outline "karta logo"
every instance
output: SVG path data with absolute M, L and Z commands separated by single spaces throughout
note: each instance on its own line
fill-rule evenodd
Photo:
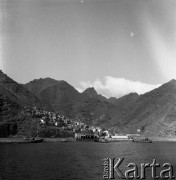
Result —
M 141 163 L 139 166 L 134 163 L 129 163 L 126 167 L 126 169 L 122 171 L 121 166 L 124 161 L 124 158 L 118 158 L 117 160 L 114 158 L 106 158 L 104 159 L 103 160 L 103 167 L 104 165 L 103 178 L 106 179 L 116 179 L 114 178 L 121 179 L 149 179 L 147 178 L 154 179 L 175 179 L 175 177 L 173 174 L 174 170 L 172 165 L 169 163 L 165 163 L 162 165 L 161 165 L 158 163 L 156 163 L 156 159 L 153 159 L 153 161 L 150 165 L 150 163 Z M 149 168 L 150 168 L 151 172 L 151 176 L 150 177 L 146 177 L 146 169 Z M 156 170 L 159 170 L 159 173 L 157 174 Z M 163 169 L 158 169 L 161 168 Z

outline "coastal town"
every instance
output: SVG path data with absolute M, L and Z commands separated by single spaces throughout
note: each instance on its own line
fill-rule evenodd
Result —
M 96 126 L 88 125 L 84 123 L 79 119 L 72 119 L 68 118 L 61 114 L 50 111 L 43 110 L 36 107 L 30 108 L 26 108 L 25 106 L 25 112 L 31 114 L 32 118 L 37 119 L 39 119 L 39 123 L 41 127 L 51 127 L 55 128 L 59 131 L 62 131 L 69 132 L 70 136 L 71 137 L 75 139 L 76 140 L 91 140 L 91 139 L 96 141 L 98 139 L 110 139 L 111 137 L 111 141 L 120 140 L 128 140 L 135 136 L 139 137 L 140 135 L 140 129 L 139 131 L 138 129 L 136 134 L 120 134 L 113 132 L 115 133 L 110 132 L 109 129 L 104 129 L 98 126 Z M 57 132 L 50 137 L 48 138 L 57 138 Z M 69 136 L 64 136 L 66 137 L 61 137 L 63 138 L 67 137 L 68 138 Z
M 108 129 L 102 128 L 98 126 L 89 125 L 83 122 L 77 118 L 72 119 L 60 114 L 55 112 L 42 109 L 34 106 L 35 107 L 24 107 L 20 113 L 24 115 L 25 118 L 30 117 L 31 125 L 28 124 L 29 134 L 24 133 L 20 133 L 14 136 L 9 136 L 10 138 L 5 139 L 1 139 L 0 143 L 16 143 L 20 144 L 27 143 L 38 143 L 43 142 L 43 140 L 50 142 L 65 141 L 63 142 L 78 141 L 87 141 L 92 140 L 92 141 L 105 143 L 110 142 L 122 141 L 145 142 L 153 142 L 147 138 L 142 137 L 141 134 L 142 134 L 140 129 L 138 129 L 136 134 L 124 134 L 113 132 Z M 0 135 L 4 133 L 2 127 L 0 130 Z
M 79 139 L 80 137 L 81 139 L 80 134 L 85 137 L 93 138 L 96 136 L 110 136 L 108 130 L 104 129 L 102 129 L 98 126 L 94 126 L 88 125 L 80 121 L 82 120 L 78 119 L 72 119 L 68 118 L 63 115 L 51 111 L 47 111 L 42 109 L 36 108 L 38 107 L 34 107 L 31 109 L 25 109 L 25 111 L 31 114 L 33 118 L 39 118 L 40 120 L 40 125 L 43 126 L 48 126 L 58 128 L 58 130 L 63 130 L 72 132 L 73 135 L 74 133 L 74 137 Z

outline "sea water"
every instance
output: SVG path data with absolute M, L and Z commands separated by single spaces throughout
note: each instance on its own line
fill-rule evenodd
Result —
M 174 171 L 174 176 L 176 172 L 176 143 L 172 142 L 162 142 L 144 143 L 122 142 L 101 143 L 91 142 L 80 142 L 59 142 L 51 143 L 47 142 L 36 144 L 0 144 L 0 179 L 21 180 L 29 179 L 40 180 L 46 179 L 49 180 L 77 180 L 81 179 L 94 180 L 103 180 L 103 173 L 104 169 L 103 164 L 103 158 L 115 158 L 115 162 L 119 158 L 125 158 L 119 168 L 123 173 L 128 169 L 127 166 L 129 163 L 133 163 L 138 166 L 140 172 L 140 163 L 152 163 L 153 159 L 156 159 L 157 163 L 160 163 L 161 168 L 158 168 L 157 173 L 161 172 L 163 163 L 168 163 L 172 164 Z M 148 167 L 146 174 L 146 179 L 152 179 L 151 173 L 151 169 Z M 115 179 L 120 179 L 118 175 L 115 172 Z

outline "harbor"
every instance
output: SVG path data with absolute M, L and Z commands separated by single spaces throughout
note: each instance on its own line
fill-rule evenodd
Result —
M 74 142 L 78 141 L 82 142 L 91 141 L 104 143 L 115 142 L 140 142 L 144 143 L 151 142 L 149 143 L 153 142 L 147 138 L 143 137 L 133 138 L 126 136 L 96 136 L 80 133 L 79 134 L 75 133 L 75 137 L 63 138 L 25 138 L 0 138 L 0 144 L 25 144 L 34 143 L 51 142 L 51 143 L 58 142 Z

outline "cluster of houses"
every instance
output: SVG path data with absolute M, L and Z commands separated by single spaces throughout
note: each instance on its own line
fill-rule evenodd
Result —
M 79 133 L 93 135 L 99 136 L 106 133 L 108 134 L 108 130 L 104 131 L 99 127 L 95 126 L 91 126 L 84 123 L 77 119 L 78 120 L 72 119 L 70 119 L 64 116 L 65 115 L 61 115 L 58 113 L 53 112 L 51 111 L 47 111 L 42 109 L 36 108 L 38 107 L 34 107 L 31 109 L 27 109 L 27 111 L 31 114 L 33 118 L 39 118 L 40 120 L 40 124 L 44 126 L 52 126 L 61 128 L 64 130 L 68 130 L 72 131 L 76 133 Z
M 42 109 L 36 108 L 38 107 L 34 107 L 31 109 L 27 109 L 27 111 L 31 114 L 33 118 L 37 118 L 40 119 L 40 124 L 44 126 L 51 126 L 60 128 L 63 130 L 67 130 L 71 131 L 75 133 L 75 138 L 78 139 L 83 138 L 81 137 L 88 138 L 93 138 L 103 136 L 108 138 L 110 137 L 114 139 L 127 139 L 131 136 L 129 135 L 123 135 L 113 134 L 109 133 L 109 131 L 96 126 L 91 126 L 86 124 L 82 122 L 78 119 L 70 119 L 64 116 L 57 113 L 51 111 L 47 111 Z

